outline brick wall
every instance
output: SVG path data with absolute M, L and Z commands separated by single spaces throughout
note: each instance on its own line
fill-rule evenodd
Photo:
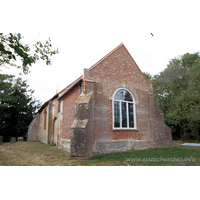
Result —
M 77 99 L 80 94 L 80 88 L 78 85 L 77 87 L 64 97 L 63 96 L 62 102 L 63 100 L 63 114 L 62 131 L 62 139 L 70 139 L 71 133 L 71 126 L 74 120 L 75 104 L 75 103 Z
M 27 141 L 37 141 L 38 139 L 39 127 L 40 127 L 39 123 L 39 119 L 40 115 L 39 112 L 32 121 L 28 128 L 28 136 Z
M 93 81 L 94 105 L 94 140 L 99 141 L 103 141 L 125 139 L 129 139 L 142 140 L 150 139 L 150 121 L 149 102 L 148 95 L 149 95 L 151 86 L 134 61 L 124 46 L 125 45 L 121 45 L 118 49 L 113 52 L 107 57 L 97 64 L 90 69 L 90 73 L 86 70 L 87 74 L 83 77 Z M 125 88 L 129 90 L 133 95 L 136 103 L 136 116 L 137 130 L 113 130 L 113 123 L 112 98 L 115 91 L 120 88 Z

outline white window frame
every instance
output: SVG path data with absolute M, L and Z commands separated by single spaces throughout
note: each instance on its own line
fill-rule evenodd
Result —
M 134 97 L 130 91 L 128 89 L 124 88 L 118 88 L 114 93 L 112 99 L 112 114 L 113 118 L 112 116 L 113 126 L 113 130 L 137 130 L 136 120 L 136 116 L 135 101 Z M 117 91 L 121 89 L 128 91 L 131 95 L 133 100 L 132 102 L 131 101 L 115 100 L 114 99 L 114 97 Z M 114 101 L 119 102 L 120 116 L 120 127 L 114 127 L 114 102 L 116 102 Z M 124 102 L 126 103 L 127 115 L 127 127 L 122 127 L 122 124 L 121 119 L 122 121 L 121 117 L 122 119 L 121 103 Z M 134 126 L 133 128 L 131 127 L 130 129 L 129 124 L 129 116 L 128 107 L 128 103 L 132 103 L 133 103 L 133 107 L 134 111 L 133 114 L 134 122 Z

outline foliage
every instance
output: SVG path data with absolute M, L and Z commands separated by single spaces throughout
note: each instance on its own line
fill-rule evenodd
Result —
M 50 38 L 43 44 L 39 41 L 30 48 L 30 45 L 24 44 L 21 41 L 22 37 L 20 33 L 16 34 L 11 34 L 13 33 L 6 34 L 0 33 L 0 67 L 13 66 L 22 69 L 25 74 L 29 73 L 29 66 L 30 66 L 38 60 L 45 60 L 47 65 L 50 65 L 51 63 L 49 56 L 51 56 L 58 53 L 58 49 L 53 51 L 51 51 L 51 47 L 52 47 Z M 16 64 L 18 60 L 19 57 L 22 62 L 21 66 Z
M 21 77 L 16 79 L 11 75 L 0 74 L 0 132 L 4 139 L 11 137 L 25 136 L 27 133 L 28 126 L 32 120 L 35 114 L 35 113 L 40 106 L 40 102 L 34 99 L 33 94 L 33 90 L 28 89 L 29 86 L 28 86 L 26 81 L 22 81 Z
M 158 107 L 164 111 L 165 118 L 166 124 L 170 126 L 174 138 L 191 139 L 200 140 L 200 86 L 199 82 L 200 78 L 200 57 L 199 53 L 191 54 L 187 53 L 182 56 L 172 59 L 169 63 L 166 69 L 158 75 L 154 76 L 152 80 L 154 91 L 154 97 L 155 103 Z
M 27 81 L 22 81 L 22 78 L 14 78 L 14 76 L 4 74 L 0 74 L 0 134 L 5 138 L 23 136 L 27 134 L 28 125 L 29 125 L 33 118 L 35 113 L 40 106 L 40 102 L 35 100 L 33 97 L 33 90 L 28 89 Z M 29 67 L 38 60 L 42 60 L 46 61 L 47 66 L 51 64 L 50 56 L 58 53 L 58 50 L 51 50 L 52 45 L 50 38 L 43 44 L 40 40 L 33 45 L 24 44 L 22 41 L 22 35 L 19 33 L 11 34 L 13 33 L 6 34 L 0 33 L 0 67 L 4 67 L 9 68 L 9 66 L 16 67 L 22 69 L 23 73 L 26 74 L 30 72 Z
M 151 74 L 147 72 L 145 72 L 143 73 L 149 82 L 151 85 L 152 83 L 152 78 L 153 78 Z

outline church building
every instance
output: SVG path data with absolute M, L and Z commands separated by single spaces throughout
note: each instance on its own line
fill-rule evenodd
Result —
M 165 124 L 163 111 L 156 107 L 154 103 L 153 88 L 139 68 L 126 48 L 123 43 L 121 44 L 94 65 L 88 69 L 83 69 L 83 75 L 42 105 L 37 114 L 29 126 L 28 133 L 28 141 L 40 141 L 46 144 L 56 144 L 58 148 L 64 149 L 69 152 L 71 157 L 87 157 L 104 154 L 151 148 L 157 148 L 172 147 L 172 136 L 171 129 Z

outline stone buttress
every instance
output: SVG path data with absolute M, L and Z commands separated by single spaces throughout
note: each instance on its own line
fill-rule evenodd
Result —
M 71 131 L 70 150 L 70 156 L 73 157 L 87 157 L 91 155 L 93 150 L 93 94 L 92 92 L 88 94 L 86 94 L 86 95 L 82 93 L 77 100 L 75 104 L 75 114 L 73 123 L 71 127 Z

